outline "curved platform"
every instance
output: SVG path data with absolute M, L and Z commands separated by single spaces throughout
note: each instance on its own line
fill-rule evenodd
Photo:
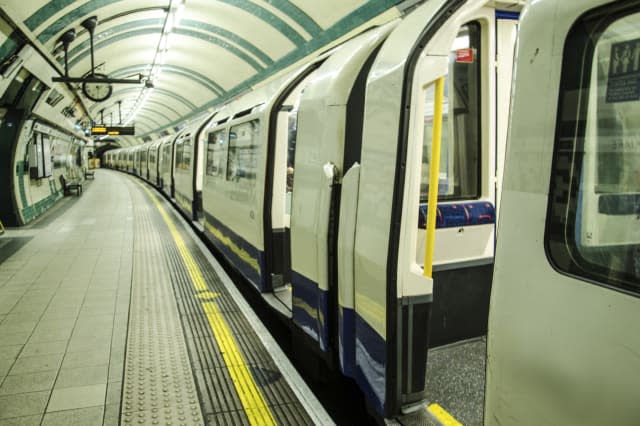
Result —
M 81 424 L 85 425 L 149 424 L 331 424 L 329 418 L 221 268 L 191 230 L 166 201 L 140 181 L 118 173 L 100 170 L 83 196 L 68 199 L 29 228 L 7 231 L 0 241 L 0 424 Z

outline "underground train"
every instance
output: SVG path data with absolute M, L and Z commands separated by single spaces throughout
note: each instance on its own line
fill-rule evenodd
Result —
M 199 225 L 206 239 L 281 313 L 292 320 L 295 338 L 330 363 L 335 358 L 342 373 L 354 378 L 379 416 L 390 417 L 423 401 L 427 347 L 485 334 L 494 250 L 497 197 L 496 165 L 505 145 L 511 69 L 519 4 L 481 1 L 453 2 L 428 1 L 400 20 L 372 29 L 219 108 L 208 116 L 188 124 L 175 136 L 105 153 L 105 163 L 147 179 L 175 201 L 175 205 Z M 426 238 L 428 180 L 435 104 L 442 104 L 442 131 L 433 278 L 423 276 L 423 255 Z M 441 100 L 434 99 L 433 81 L 444 75 L 444 93 Z
M 296 338 L 356 381 L 377 414 L 386 418 L 409 412 L 423 403 L 428 348 L 487 334 L 486 424 L 603 423 L 637 424 L 640 416 L 635 404 L 640 367 L 637 311 L 640 271 L 640 161 L 637 124 L 640 37 L 637 29 L 639 2 L 537 0 L 527 6 L 521 17 L 521 2 L 429 0 L 402 19 L 365 32 L 304 65 L 236 99 L 203 118 L 190 122 L 176 135 L 104 154 L 107 166 L 139 175 L 165 193 L 229 262 L 277 310 L 290 319 Z M 516 30 L 520 35 L 515 64 Z

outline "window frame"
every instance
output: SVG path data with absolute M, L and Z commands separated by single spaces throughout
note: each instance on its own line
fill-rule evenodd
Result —
M 569 30 L 565 39 L 557 100 L 557 107 L 553 146 L 553 153 L 550 175 L 545 222 L 544 249 L 548 261 L 555 271 L 568 277 L 636 297 L 640 297 L 640 285 L 629 284 L 634 279 L 631 275 L 596 264 L 585 258 L 578 248 L 576 229 L 581 181 L 583 173 L 589 97 L 598 89 L 591 87 L 593 63 L 596 46 L 604 33 L 613 23 L 629 15 L 640 13 L 640 1 L 636 1 L 631 4 L 610 4 L 593 9 L 578 17 Z M 573 121 L 563 121 L 562 116 L 574 116 Z M 566 95 L 577 90 L 584 96 Z M 563 173 L 569 176 L 566 183 L 560 179 Z M 569 156 L 568 166 L 562 169 L 562 164 L 566 162 Z M 567 101 L 567 99 L 579 99 L 579 101 Z
M 478 200 L 483 199 L 483 174 L 484 170 L 483 157 L 485 153 L 483 147 L 484 130 L 483 123 L 484 119 L 483 106 L 484 99 L 483 86 L 484 79 L 482 62 L 487 52 L 484 52 L 483 38 L 485 30 L 480 19 L 473 19 L 460 25 L 458 32 L 465 26 L 469 28 L 470 46 L 477 41 L 477 48 L 469 47 L 474 49 L 475 61 L 475 77 L 477 84 L 477 94 L 476 105 L 478 112 L 475 129 L 477 137 L 475 147 L 477 156 L 475 162 L 476 184 L 472 194 L 459 194 L 445 195 L 439 191 L 438 196 L 438 203 L 454 203 L 463 201 Z M 454 137 L 451 141 L 447 140 L 447 151 L 452 153 L 453 171 L 452 171 L 454 186 L 456 178 L 456 167 L 460 167 L 456 157 L 460 148 L 459 141 Z M 449 131 L 449 120 L 456 119 L 455 112 L 451 115 L 446 117 L 447 125 L 443 127 L 443 140 L 444 133 Z M 447 71 L 446 80 L 453 88 L 454 82 L 450 81 L 452 66 Z M 448 102 L 453 102 L 455 95 L 447 92 Z M 425 204 L 427 200 L 423 198 L 421 189 L 419 204 Z M 424 143 L 425 136 L 423 133 L 423 157 L 426 151 Z M 442 173 L 442 168 L 445 163 L 441 157 L 440 168 Z M 424 161 L 421 165 L 421 173 L 424 172 Z M 449 55 L 453 54 L 455 50 L 450 50 Z M 427 195 L 429 182 L 427 182 Z M 426 90 L 421 93 L 426 95 Z M 455 126 L 453 120 L 451 126 Z M 465 147 L 470 146 L 465 143 Z M 423 183 L 421 179 L 421 187 Z

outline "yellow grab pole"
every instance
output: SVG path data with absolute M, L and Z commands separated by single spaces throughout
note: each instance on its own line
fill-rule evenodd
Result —
M 435 238 L 435 229 L 437 209 L 439 178 L 441 138 L 442 132 L 444 88 L 444 76 L 437 79 L 435 83 L 434 110 L 430 166 L 429 183 L 428 206 L 426 228 L 426 243 L 423 272 L 424 276 L 432 278 L 432 267 Z

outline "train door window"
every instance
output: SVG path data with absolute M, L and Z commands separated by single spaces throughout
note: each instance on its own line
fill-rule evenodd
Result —
M 273 188 L 273 224 L 275 228 L 284 219 L 284 227 L 289 227 L 291 210 L 291 200 L 294 181 L 295 160 L 299 106 L 301 98 L 308 83 L 315 76 L 316 68 L 305 76 L 291 91 L 283 102 L 279 109 L 276 136 L 276 152 Z M 275 217 L 280 214 L 281 218 Z
M 183 168 L 183 158 L 185 149 L 184 148 L 184 137 L 181 137 L 176 141 L 175 146 L 175 166 L 176 170 L 179 170 Z
M 474 199 L 480 197 L 480 155 L 481 133 L 480 124 L 481 114 L 480 93 L 481 95 L 480 64 L 481 56 L 480 46 L 481 40 L 480 23 L 469 23 L 461 28 L 453 44 L 449 58 L 448 72 L 445 77 L 445 92 L 443 110 L 443 126 L 441 147 L 439 185 L 439 200 L 446 201 L 465 199 Z M 429 164 L 431 153 L 432 122 L 434 107 L 434 95 L 433 87 L 425 92 L 424 124 L 421 177 L 421 202 L 427 202 L 429 183 Z
M 226 176 L 227 181 L 243 183 L 253 186 L 253 182 L 256 178 L 258 148 L 260 135 L 260 124 L 259 120 L 254 120 L 231 127 L 229 134 L 229 139 L 227 163 Z
M 162 149 L 162 173 L 168 173 L 170 172 L 172 157 L 171 159 L 172 151 L 172 147 L 170 142 L 163 144 Z
M 553 161 L 545 242 L 550 260 L 560 271 L 604 285 L 640 294 L 640 9 L 617 4 L 582 16 L 569 33 L 564 50 L 554 157 Z
M 225 152 L 227 140 L 227 129 L 222 129 L 208 134 L 207 153 L 206 174 L 210 176 L 223 176 L 224 170 L 224 166 Z
M 189 170 L 191 166 L 192 151 L 192 147 L 193 143 L 191 135 L 187 135 L 183 141 L 183 151 L 181 167 L 184 170 Z

